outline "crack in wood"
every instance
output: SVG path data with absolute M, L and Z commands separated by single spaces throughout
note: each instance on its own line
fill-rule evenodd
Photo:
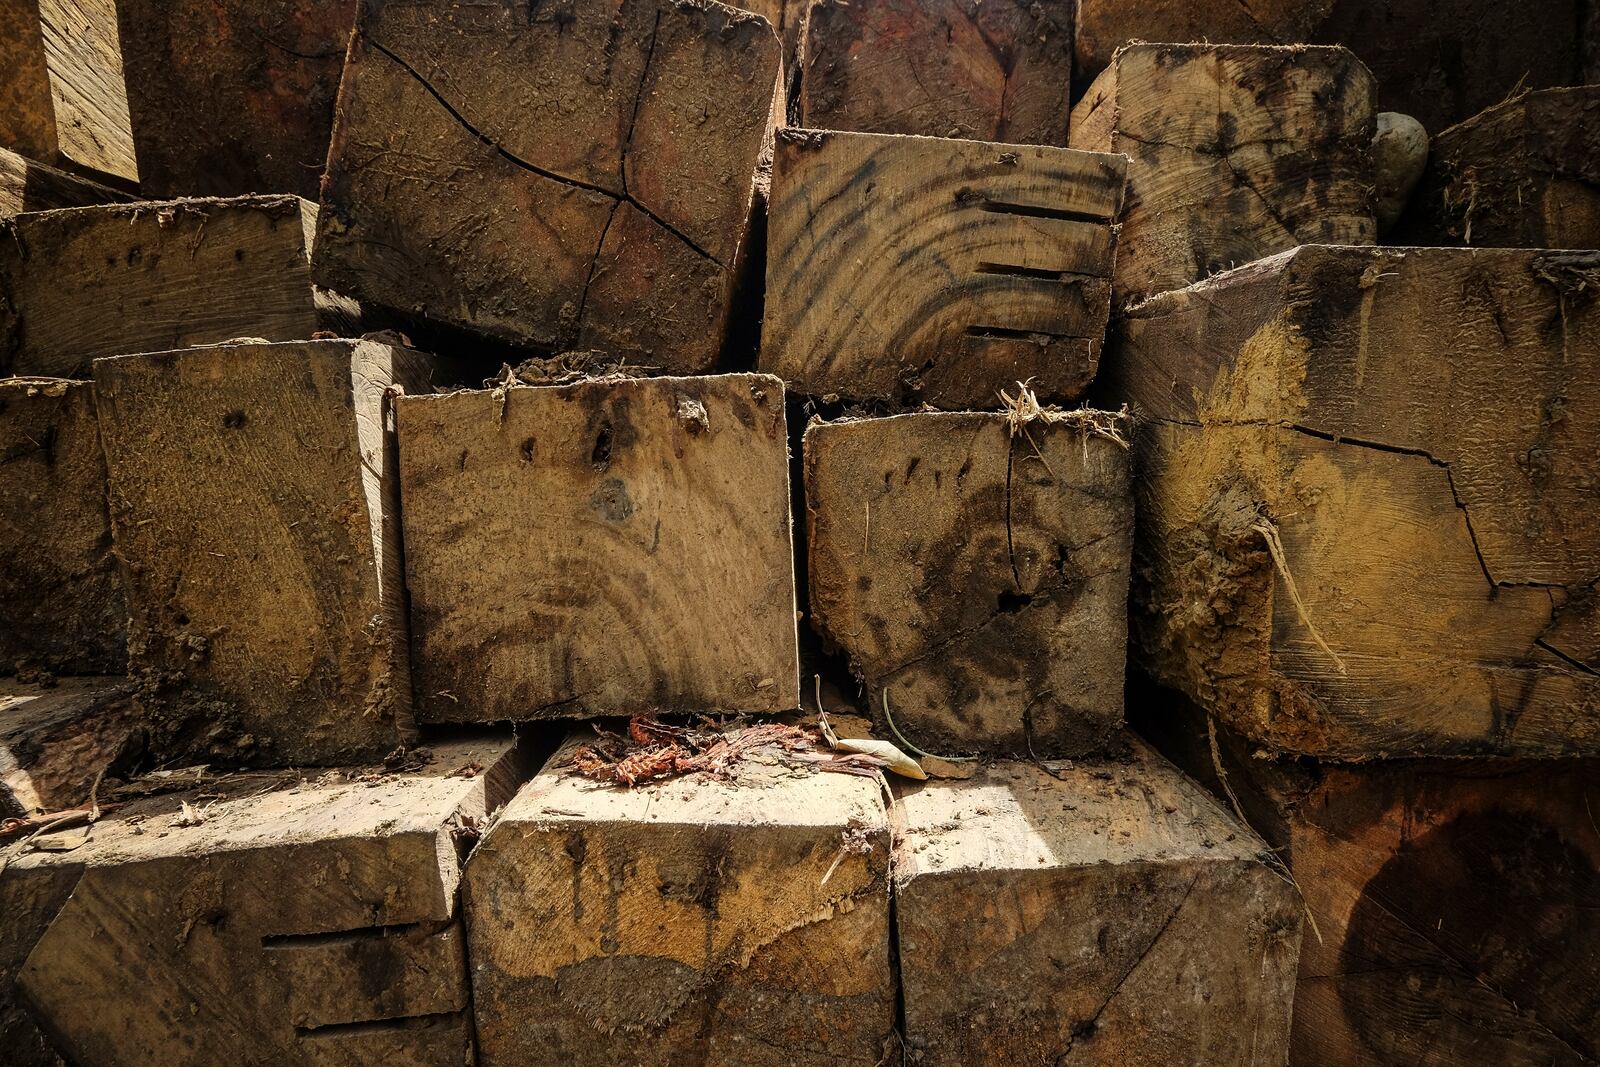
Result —
M 629 204 L 698 255 L 725 270 L 726 264 L 631 195 L 625 188 L 619 192 L 598 184 L 563 174 L 535 164 L 516 155 L 476 127 L 417 70 L 399 55 L 377 40 L 368 37 L 363 40 L 407 72 L 425 91 L 429 93 L 463 129 L 515 166 L 560 184 L 597 193 Z M 623 170 L 626 164 L 626 148 L 625 144 Z

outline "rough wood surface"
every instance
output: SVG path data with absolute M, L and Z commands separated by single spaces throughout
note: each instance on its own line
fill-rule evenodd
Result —
M 293 771 L 239 775 L 129 804 L 84 831 L 63 831 L 35 843 L 78 844 L 66 852 L 12 849 L 0 874 L 0 900 L 9 919 L 0 946 L 0 1020 L 24 1052 L 43 1044 L 14 1000 L 13 981 L 41 1026 L 71 1062 L 87 1067 L 380 1063 L 456 1067 L 470 1054 L 471 1036 L 461 920 L 457 902 L 460 854 L 523 776 L 514 746 L 506 739 L 437 742 L 414 769 L 354 768 L 306 780 Z
M 1433 137 L 1427 169 L 1412 197 L 1410 214 L 1392 241 L 1403 244 L 1600 249 L 1600 85 L 1531 92 L 1491 108 Z
M 811 622 L 830 644 L 847 654 L 880 724 L 886 693 L 895 725 L 914 745 L 938 754 L 981 752 L 1077 756 L 1105 747 L 1121 725 L 1128 579 L 1133 520 L 1129 453 L 1119 444 L 1077 422 L 1034 421 L 1012 436 L 1005 414 L 921 413 L 890 418 L 812 424 L 805 435 L 804 458 Z
M 318 282 L 361 299 L 533 347 L 601 351 L 676 373 L 705 373 L 715 363 L 728 322 L 730 292 L 748 221 L 757 157 L 767 128 L 779 72 L 779 44 L 765 20 L 706 0 L 581 0 L 556 10 L 509 0 L 442 5 L 428 0 L 391 0 L 363 5 L 339 101 L 316 253 Z
M 1283 1064 L 1301 927 L 1297 892 L 1265 859 L 1265 846 L 1193 783 L 1142 744 L 1125 760 L 1048 765 L 992 763 L 967 780 L 929 782 L 903 791 L 894 810 L 896 913 L 908 1062 L 934 1065 L 1109 1065 L 1135 1067 Z
M 0 379 L 0 673 L 21 669 L 77 674 L 121 673 L 126 665 L 126 605 L 122 579 L 113 556 L 106 498 L 106 476 L 91 385 L 57 379 Z
M 0 374 L 86 377 L 92 360 L 102 356 L 158 351 L 247 337 L 281 341 L 309 338 L 319 325 L 308 265 L 309 234 L 316 208 L 296 197 L 255 197 L 230 200 L 191 200 L 88 207 L 24 214 L 0 223 Z
M 815 1067 L 880 1063 L 895 1024 L 895 993 L 889 954 L 888 830 L 878 785 L 870 779 L 745 761 L 730 781 L 696 775 L 628 789 L 598 785 L 563 769 L 560 753 L 511 803 L 468 864 L 466 890 L 476 1021 L 483 1067 L 549 1062 L 597 1065 L 648 1063 L 743 1067 Z
M 125 194 L 100 184 L 39 163 L 10 151 L 0 148 L 0 223 L 21 213 L 125 201 L 131 198 Z
M 1307 931 L 1301 949 L 1290 1063 L 1297 1067 L 1458 1067 L 1469 1063 L 1509 1067 L 1583 1067 L 1600 1061 L 1600 917 L 1600 842 L 1592 814 L 1600 807 L 1600 765 L 1593 761 L 1407 760 L 1346 767 L 1255 758 L 1256 744 L 1219 725 L 1214 764 L 1204 712 L 1171 694 L 1147 693 L 1135 699 L 1136 721 L 1176 761 L 1221 793 L 1214 767 L 1221 766 L 1251 821 L 1291 866 L 1321 939 Z
M 799 122 L 814 129 L 969 138 L 992 142 L 1065 146 L 1067 142 L 1073 55 L 1073 0 L 1043 0 L 1034 4 L 1011 0 L 880 0 L 870 3 L 822 0 L 808 8 L 800 57 Z
M 1600 255 L 1521 250 L 1365 249 L 1312 246 L 1255 264 L 1134 308 L 1117 335 L 1107 390 L 1140 414 L 1135 626 L 1149 670 L 1270 749 L 1355 760 L 1400 755 L 1526 754 L 1546 756 L 1600 753 L 1600 617 L 1593 588 L 1600 572 L 1594 457 L 1600 434 L 1600 366 L 1588 356 L 1600 341 L 1594 290 Z
M 1310 41 L 1314 30 L 1336 0 L 1252 0 L 1248 4 L 1233 0 L 1142 0 L 1137 4 L 1121 0 L 1077 0 L 1074 42 L 1077 80 L 1087 82 L 1111 64 L 1115 51 L 1132 41 L 1167 42 L 1210 42 L 1214 44 L 1291 45 Z
M 0 0 L 0 67 L 5 73 L 0 79 L 0 147 L 11 149 L 31 158 L 55 162 L 59 157 L 48 65 L 46 61 L 43 26 L 39 11 L 39 0 Z
M 144 681 L 159 755 L 274 765 L 336 764 L 383 757 L 410 732 L 410 694 L 399 545 L 398 488 L 386 388 L 428 389 L 429 356 L 369 341 L 318 341 L 269 345 L 242 344 L 96 361 L 95 382 L 108 467 L 115 548 L 128 573 L 130 668 Z
M 90 802 L 95 781 L 103 774 L 125 774 L 142 753 L 144 744 L 143 716 L 134 705 L 134 685 L 126 679 L 111 677 L 53 679 L 48 685 L 27 684 L 7 679 L 0 682 L 0 816 L 21 817 L 66 809 Z
M 1116 266 L 1114 298 L 1119 304 L 1188 284 L 1211 274 L 1306 243 L 1371 244 L 1376 240 L 1368 150 L 1375 130 L 1374 85 L 1371 74 L 1348 51 L 1328 48 L 1138 44 L 1124 47 L 1074 108 L 1071 141 L 1075 148 L 1128 155 L 1128 203 Z
M 1066 402 L 1079 397 L 1095 373 L 1106 323 L 1126 160 L 1063 149 L 902 136 L 787 130 L 778 135 L 773 183 L 761 365 L 804 393 L 948 408 L 995 409 L 998 390 L 1030 378 L 1042 401 Z
M 776 711 L 798 707 L 798 673 L 784 393 L 780 381 L 760 374 L 695 378 L 597 379 L 574 385 L 403 397 L 397 403 L 406 559 L 418 717 L 424 721 L 487 721 L 674 711 Z
M 207 0 L 114 0 L 120 21 L 121 56 L 128 87 L 128 108 L 142 191 L 148 196 L 234 196 L 252 193 L 293 193 L 315 201 L 327 153 L 334 107 L 357 0 L 248 0 L 225 4 Z
M 50 79 L 57 144 L 61 158 L 73 166 L 133 183 L 138 181 L 138 167 L 129 119 L 126 73 L 121 60 L 116 0 L 37 0 Z

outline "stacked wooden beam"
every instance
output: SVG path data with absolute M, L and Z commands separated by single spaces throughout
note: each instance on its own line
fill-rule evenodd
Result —
M 1600 784 L 1600 562 L 1594 453 L 1600 434 L 1600 209 L 1593 20 L 1581 0 L 1533 0 L 1512 20 L 1488 2 L 967 0 L 400 0 L 0 0 L 0 912 L 0 1062 L 25 1064 L 730 1064 L 1324 1065 L 1600 1063 L 1600 848 L 1589 794 Z

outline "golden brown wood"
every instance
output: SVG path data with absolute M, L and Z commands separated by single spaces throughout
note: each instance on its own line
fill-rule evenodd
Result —
M 586 0 L 557 12 L 519 1 L 444 5 L 427 0 L 393 0 L 363 7 L 340 97 L 316 253 L 318 282 L 360 299 L 534 347 L 598 351 L 679 374 L 711 370 L 728 326 L 730 294 L 748 220 L 757 158 L 768 125 L 779 72 L 779 44 L 765 20 L 706 0 Z
M 820 0 L 807 11 L 800 64 L 799 122 L 814 129 L 968 138 L 992 142 L 1066 146 L 1072 76 L 1072 0 L 1045 0 L 1027 4 L 1009 0 L 877 0 L 871 3 Z
M 1076 148 L 1128 154 L 1128 195 L 1113 297 L 1120 304 L 1183 286 L 1216 272 L 1306 243 L 1372 244 L 1376 238 L 1369 150 L 1375 126 L 1374 79 L 1355 57 L 1343 49 L 1327 48 L 1136 44 L 1122 48 L 1073 111 L 1071 144 Z
M 371 341 L 319 341 L 281 344 L 240 344 L 96 361 L 95 384 L 108 466 L 115 548 L 129 575 L 130 666 L 145 682 L 158 756 L 266 765 L 336 764 L 385 756 L 411 733 L 410 694 L 399 546 L 398 485 L 389 426 L 388 388 L 428 389 L 431 357 Z
M 247 337 L 278 341 L 307 339 L 320 327 L 308 264 L 308 233 L 316 208 L 292 196 L 105 205 L 25 214 L 0 224 L 0 373 L 86 377 L 93 358 L 165 350 Z
M 203 787 L 128 804 L 88 829 L 63 831 L 34 841 L 54 848 L 78 840 L 70 851 L 10 850 L 0 883 L 11 935 L 0 958 L 0 1000 L 13 1001 L 13 982 L 63 1055 L 83 1067 L 374 1063 L 457 1067 L 472 1046 L 458 895 L 460 848 L 512 794 L 521 775 L 515 747 L 506 739 L 437 742 L 414 770 L 355 767 L 307 781 L 293 772 L 265 772 L 209 780 Z M 15 1004 L 0 1005 L 0 1019 L 21 1039 L 29 1032 Z
M 693 1063 L 717 1067 L 799 1067 L 878 1062 L 895 1027 L 895 993 L 889 953 L 888 829 L 878 784 L 870 779 L 746 759 L 726 779 L 697 776 L 626 788 L 598 785 L 563 769 L 562 753 L 511 802 L 468 864 L 466 890 L 475 1013 L 483 1067 L 549 1062 L 586 1064 Z
M 407 570 L 418 715 L 422 721 L 491 721 L 649 712 L 776 711 L 798 707 L 798 674 L 784 394 L 780 381 L 760 374 L 694 378 L 596 379 L 573 385 L 402 397 L 397 404 Z
M 895 896 L 908 1062 L 936 1065 L 1115 1065 L 1119 1067 L 1283 1063 L 1288 1043 L 1293 982 L 1300 939 L 1300 906 L 1294 889 L 1266 858 L 1264 845 L 1161 757 L 1137 743 L 1125 759 L 1049 765 L 993 763 L 965 781 L 931 781 L 902 791 L 895 809 Z
M 1215 762 L 1204 712 L 1171 693 L 1143 692 L 1130 703 L 1137 722 L 1174 760 L 1223 795 L 1215 770 L 1220 765 L 1249 818 L 1291 867 L 1321 937 L 1306 932 L 1301 948 L 1290 1063 L 1297 1067 L 1450 1067 L 1477 1063 L 1522 1067 L 1583 1067 L 1600 1059 L 1600 1037 L 1593 1026 L 1600 1004 L 1600 841 L 1592 814 L 1600 807 L 1600 764 L 1595 761 L 1407 760 L 1346 766 L 1260 759 L 1257 744 L 1218 724 Z
M 1005 414 L 921 413 L 890 418 L 811 424 L 804 439 L 810 600 L 813 625 L 829 643 L 847 655 L 886 738 L 883 705 L 886 694 L 894 724 L 912 744 L 936 754 L 987 753 L 1082 755 L 1103 748 L 1121 727 L 1128 577 L 1133 522 L 1129 454 L 1094 421 L 1114 433 L 1127 427 L 1114 416 L 1097 413 L 1060 421 L 1036 420 L 1012 435 Z
M 0 817 L 22 817 L 55 812 L 91 802 L 95 783 L 104 774 L 128 773 L 143 753 L 143 717 L 134 705 L 134 685 L 126 679 L 113 677 L 53 678 L 48 685 L 28 684 L 9 679 L 0 680 Z
M 39 163 L 10 151 L 0 148 L 0 222 L 22 213 L 124 201 L 131 197 L 110 188 Z
M 106 472 L 90 384 L 56 379 L 0 379 L 0 671 L 37 670 L 71 674 L 120 674 L 126 667 L 126 599 L 112 551 L 106 501 Z
M 1410 214 L 1393 240 L 1404 244 L 1600 249 L 1600 85 L 1535 91 L 1499 104 L 1433 137 L 1427 169 L 1412 197 Z
M 1593 523 L 1595 442 L 1600 436 L 1600 367 L 1584 356 L 1600 344 L 1600 319 L 1586 293 L 1600 265 L 1597 254 L 1506 250 L 1341 248 L 1311 245 L 1153 300 L 1132 311 L 1117 335 L 1108 394 L 1131 401 L 1141 419 L 1135 628 L 1147 668 L 1268 749 L 1352 760 L 1411 755 L 1521 754 L 1551 756 L 1600 752 L 1600 622 L 1592 587 L 1600 575 L 1600 533 Z
M 1076 77 L 1082 82 L 1094 77 L 1111 64 L 1116 50 L 1133 41 L 1166 42 L 1210 42 L 1216 44 L 1248 44 L 1289 45 L 1310 41 L 1312 32 L 1333 5 L 1334 0 L 1211 0 L 1142 0 L 1136 4 L 1122 0 L 1077 0 L 1075 33 Z
M 1043 402 L 1078 398 L 1095 373 L 1107 318 L 1125 159 L 1062 149 L 890 135 L 784 130 L 777 140 L 769 236 L 761 366 L 803 393 L 954 409 L 998 407 L 998 391 L 1030 378 Z

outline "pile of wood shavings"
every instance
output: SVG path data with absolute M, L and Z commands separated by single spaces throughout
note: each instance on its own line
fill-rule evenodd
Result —
M 876 777 L 887 764 L 883 760 L 871 755 L 833 753 L 818 735 L 798 726 L 773 722 L 727 729 L 708 722 L 695 726 L 680 726 L 664 723 L 652 716 L 634 716 L 624 736 L 595 727 L 599 739 L 574 751 L 567 764 L 591 780 L 630 786 L 697 773 L 729 778 L 737 764 L 757 751 L 822 771 Z

